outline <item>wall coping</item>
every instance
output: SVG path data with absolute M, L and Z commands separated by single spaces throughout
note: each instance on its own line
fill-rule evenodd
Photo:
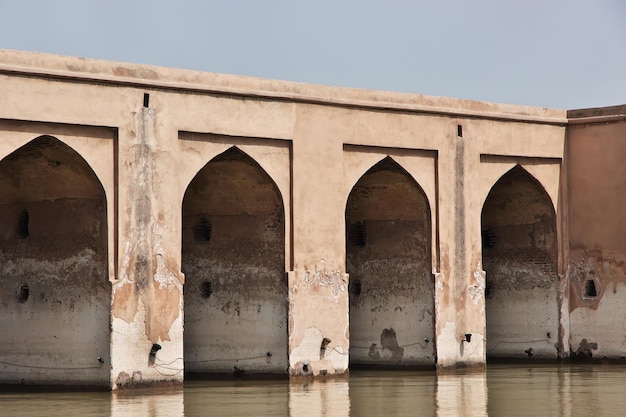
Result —
M 179 69 L 138 64 L 124 63 L 23 51 L 0 50 L 0 74 L 51 79 L 69 82 L 110 85 L 136 88 L 170 90 L 182 92 L 223 95 L 356 108 L 430 114 L 463 118 L 475 118 L 545 124 L 564 125 L 568 123 L 566 110 L 496 103 L 416 94 L 327 86 L 296 82 Z

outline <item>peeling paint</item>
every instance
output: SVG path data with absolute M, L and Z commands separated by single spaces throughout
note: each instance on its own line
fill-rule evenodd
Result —
M 571 358 L 575 360 L 587 360 L 593 358 L 594 351 L 598 350 L 598 343 L 587 341 L 587 339 L 582 339 L 579 344 L 576 350 L 571 353 Z
M 290 375 L 312 375 L 317 376 L 324 370 L 328 374 L 343 373 L 345 370 L 344 364 L 346 353 L 341 346 L 334 347 L 327 345 L 322 359 L 321 348 L 324 337 L 320 329 L 312 325 L 305 330 L 303 339 L 299 345 L 292 349 L 289 360 L 290 362 Z
M 163 252 L 162 248 L 156 247 L 157 270 L 154 276 L 154 280 L 159 284 L 159 289 L 161 290 L 166 289 L 170 291 L 176 289 L 182 294 L 182 285 L 178 277 L 178 274 L 175 274 L 172 269 L 168 268 L 164 259 Z
M 473 272 L 474 283 L 470 286 L 468 290 L 470 298 L 474 305 L 478 305 L 479 302 L 484 298 L 486 277 L 485 271 L 478 269 Z
M 333 297 L 337 298 L 340 292 L 345 292 L 347 288 L 347 281 L 343 278 L 343 274 L 336 270 L 330 271 L 331 272 L 317 270 L 313 272 L 306 270 L 304 276 L 304 282 L 310 286 L 313 287 L 317 286 L 322 288 L 327 287 L 329 288 Z

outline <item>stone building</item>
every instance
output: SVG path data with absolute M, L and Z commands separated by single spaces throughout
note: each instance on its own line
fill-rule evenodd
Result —
M 484 366 L 488 358 L 528 359 L 591 358 L 621 359 L 626 355 L 626 223 L 621 189 L 626 185 L 626 106 L 567 111 L 387 92 L 358 90 L 4 50 L 0 58 L 0 383 L 104 385 L 113 388 L 182 380 L 184 373 L 228 372 L 318 376 L 346 373 L 350 366 Z

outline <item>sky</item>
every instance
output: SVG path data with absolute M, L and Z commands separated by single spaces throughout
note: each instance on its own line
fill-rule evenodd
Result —
M 564 109 L 571 109 L 626 104 L 626 0 L 315 0 L 170 0 L 0 0 L 0 49 L 21 50 L 251 76 L 337 86 L 384 90 Z

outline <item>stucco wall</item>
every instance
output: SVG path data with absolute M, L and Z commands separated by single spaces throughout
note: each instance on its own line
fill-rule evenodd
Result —
M 626 315 L 626 307 L 623 301 L 626 294 L 626 276 L 623 265 L 626 260 L 624 209 L 626 202 L 622 192 L 626 184 L 626 178 L 623 174 L 623 156 L 626 151 L 626 127 L 624 106 L 605 109 L 590 109 L 570 112 L 570 117 L 577 122 L 568 129 L 568 163 L 569 225 L 570 246 L 569 263 L 569 281 L 571 334 L 569 344 L 572 356 L 579 359 L 623 358 L 626 354 L 626 325 L 623 319 Z
M 377 342 L 382 365 L 390 364 L 380 335 L 393 335 L 407 362 L 440 366 L 484 366 L 486 354 L 485 279 L 481 238 L 481 216 L 485 200 L 499 178 L 519 164 L 544 188 L 556 214 L 554 243 L 558 288 L 562 288 L 564 251 L 562 223 L 561 175 L 567 119 L 564 111 L 386 92 L 356 90 L 0 50 L 0 148 L 4 157 L 39 135 L 53 135 L 71 146 L 94 172 L 103 189 L 102 232 L 101 268 L 111 284 L 110 333 L 97 337 L 110 341 L 109 384 L 114 388 L 183 380 L 184 371 L 232 371 L 235 365 L 249 372 L 288 372 L 292 375 L 342 374 L 348 369 L 351 353 L 355 361 L 366 360 L 357 350 Z M 548 301 L 558 309 L 559 330 L 556 339 L 560 350 L 568 334 L 568 295 L 558 293 Z M 351 248 L 349 238 L 353 218 L 370 231 L 370 247 Z M 368 170 L 389 157 L 400 169 L 381 171 L 382 178 L 369 177 Z M 350 200 L 362 177 L 375 200 Z M 367 279 L 380 285 L 376 293 L 385 299 L 365 301 Z M 361 282 L 362 300 L 350 296 L 352 280 Z M 241 158 L 221 160 L 234 146 Z M 379 306 L 394 307 L 387 312 L 371 312 Z M 407 293 L 394 294 L 396 286 Z

